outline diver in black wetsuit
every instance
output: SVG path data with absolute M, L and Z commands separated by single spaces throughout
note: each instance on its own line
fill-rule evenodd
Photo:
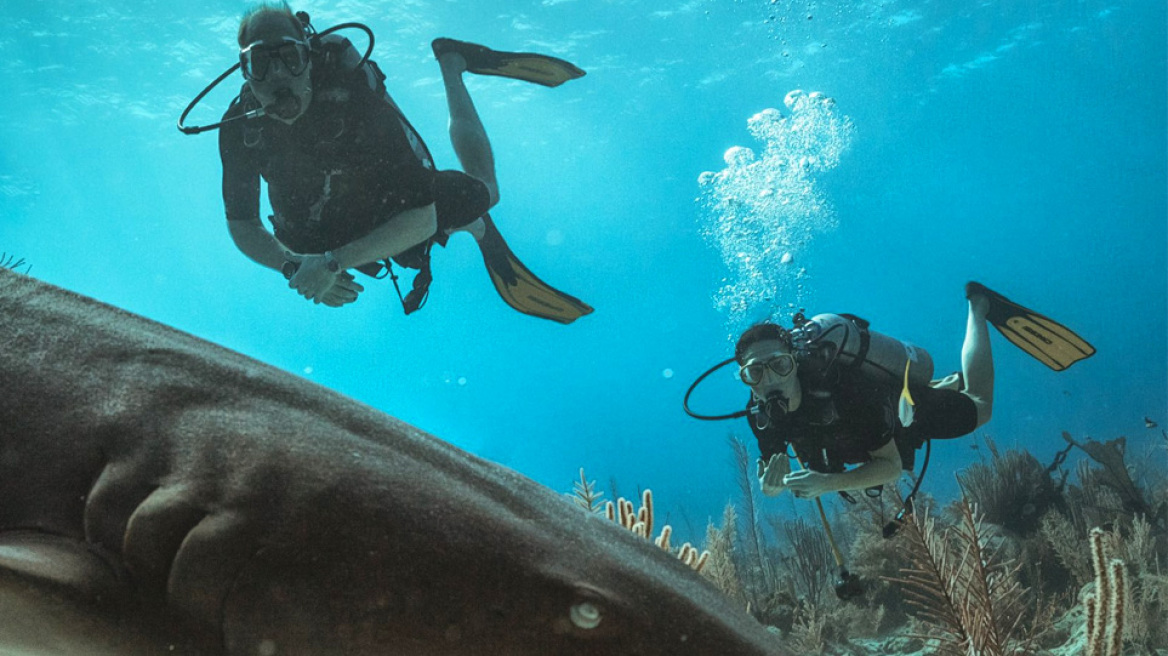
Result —
M 477 239 L 492 279 L 504 300 L 521 311 L 566 323 L 592 310 L 588 306 L 543 284 L 516 260 L 486 213 L 499 199 L 492 149 L 461 77 L 465 71 L 511 77 L 553 86 L 584 73 L 560 59 L 526 53 L 502 53 L 464 42 L 438 38 L 432 45 L 442 71 L 450 114 L 450 137 L 464 171 L 437 171 L 425 145 L 385 91 L 384 76 L 372 61 L 363 60 L 347 40 L 333 34 L 319 37 L 286 6 L 263 5 L 243 17 L 239 30 L 240 61 L 246 84 L 225 115 L 224 121 L 251 113 L 249 119 L 224 122 L 218 139 L 223 170 L 223 194 L 230 233 L 237 247 L 250 258 L 289 277 L 289 285 L 307 299 L 336 308 L 354 301 L 363 289 L 347 271 L 353 269 L 377 273 L 377 262 L 394 258 L 399 264 L 423 270 L 414 283 L 424 294 L 407 313 L 418 307 L 429 284 L 429 255 L 431 243 L 444 244 L 453 231 L 467 231 Z M 267 181 L 274 235 L 265 228 L 259 217 L 260 178 Z M 522 304 L 529 297 L 541 302 L 534 311 Z

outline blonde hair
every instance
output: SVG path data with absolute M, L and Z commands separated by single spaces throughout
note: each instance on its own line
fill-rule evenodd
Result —
M 247 31 L 252 21 L 258 17 L 276 15 L 286 19 L 300 37 L 305 37 L 305 30 L 300 20 L 295 15 L 286 1 L 275 2 L 264 0 L 244 13 L 239 26 L 237 37 L 238 44 L 241 49 L 249 44 Z

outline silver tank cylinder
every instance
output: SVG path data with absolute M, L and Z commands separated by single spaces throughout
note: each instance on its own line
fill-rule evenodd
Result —
M 868 378 L 902 384 L 906 363 L 911 362 L 909 369 L 909 382 L 914 385 L 927 385 L 933 377 L 934 365 L 930 354 L 924 349 L 913 344 L 884 335 L 868 328 L 869 346 L 859 365 L 860 372 Z M 838 350 L 837 365 L 844 367 L 853 367 L 860 360 L 862 344 L 861 328 L 851 320 L 836 314 L 821 314 L 813 317 L 798 332 L 798 338 L 819 352 L 831 358 Z

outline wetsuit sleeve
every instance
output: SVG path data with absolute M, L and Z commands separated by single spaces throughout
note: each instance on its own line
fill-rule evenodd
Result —
M 260 173 L 253 156 L 244 143 L 242 124 L 237 122 L 223 127 L 219 132 L 219 150 L 223 170 L 222 189 L 227 221 L 260 221 L 259 211 Z M 224 120 L 243 113 L 237 97 L 224 115 Z

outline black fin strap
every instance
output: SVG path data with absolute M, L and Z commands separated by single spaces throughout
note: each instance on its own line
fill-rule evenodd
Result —
M 408 315 L 422 308 L 428 299 L 429 287 L 432 281 L 432 277 L 428 259 L 425 266 L 415 277 L 411 290 L 403 300 L 403 309 L 406 315 Z

